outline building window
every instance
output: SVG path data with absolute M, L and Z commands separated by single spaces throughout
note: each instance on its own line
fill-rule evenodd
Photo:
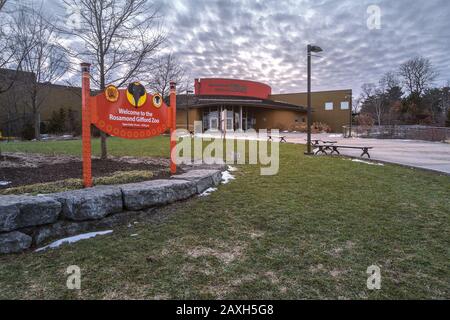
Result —
M 349 108 L 349 103 L 348 101 L 344 101 L 342 102 L 341 103 L 341 110 L 348 110 Z
M 333 102 L 326 102 L 325 105 L 325 110 L 333 110 Z
M 209 129 L 209 113 L 208 111 L 204 111 L 203 114 L 203 130 L 205 130 Z
M 226 130 L 233 130 L 233 119 L 231 118 L 227 118 L 226 123 Z

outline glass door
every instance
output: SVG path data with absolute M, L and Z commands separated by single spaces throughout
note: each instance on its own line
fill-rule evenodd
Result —
M 212 130 L 218 130 L 218 124 L 219 122 L 217 117 L 210 117 L 209 122 L 209 128 Z
M 234 129 L 237 130 L 241 130 L 242 128 L 240 126 L 240 115 L 239 108 L 236 112 L 235 110 L 234 117 Z
M 226 111 L 226 130 L 228 131 L 232 131 L 233 129 L 233 110 L 231 109 Z

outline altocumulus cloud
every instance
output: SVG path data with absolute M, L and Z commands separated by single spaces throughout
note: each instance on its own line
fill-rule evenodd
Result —
M 325 50 L 313 62 L 313 90 L 352 88 L 356 95 L 364 82 L 377 82 L 384 72 L 397 69 L 400 64 L 412 57 L 419 55 L 429 58 L 440 74 L 436 84 L 443 84 L 450 79 L 450 3 L 446 0 L 413 1 L 409 0 L 388 1 L 332 0 L 155 0 L 165 18 L 165 27 L 169 34 L 169 41 L 165 50 L 174 52 L 184 64 L 191 77 L 232 77 L 263 81 L 271 84 L 274 92 L 291 92 L 304 91 L 306 86 L 306 46 L 309 42 L 319 45 Z M 369 30 L 366 23 L 368 17 L 367 8 L 374 3 L 381 8 L 381 29 Z M 51 7 L 58 0 L 46 0 Z

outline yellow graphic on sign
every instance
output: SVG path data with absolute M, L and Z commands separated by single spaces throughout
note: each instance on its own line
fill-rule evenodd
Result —
M 119 92 L 118 88 L 113 85 L 109 85 L 105 90 L 105 94 L 106 98 L 109 102 L 114 102 L 118 101 L 119 96 Z
M 155 95 L 154 93 L 152 100 L 153 104 L 156 108 L 160 108 L 163 102 L 162 96 L 158 93 L 156 93 Z
M 131 104 L 135 107 L 137 108 L 142 106 L 146 103 L 147 99 L 147 94 L 145 88 L 142 84 L 138 82 L 134 82 L 129 85 L 127 89 L 127 98 L 130 103 Z

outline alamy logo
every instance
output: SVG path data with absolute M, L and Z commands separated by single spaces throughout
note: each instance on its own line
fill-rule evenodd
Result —
M 66 281 L 66 285 L 69 290 L 80 290 L 81 288 L 81 271 L 80 267 L 75 265 L 70 265 L 66 270 L 66 274 L 70 275 L 69 276 Z
M 377 290 L 381 289 L 381 271 L 379 266 L 375 265 L 372 265 L 368 267 L 366 272 L 369 276 L 367 279 L 367 288 L 370 290 Z
M 189 164 L 193 161 L 200 161 L 206 164 L 224 163 L 229 164 L 243 164 L 260 165 L 260 175 L 276 175 L 279 170 L 279 144 L 269 140 L 269 136 L 266 129 L 262 129 L 258 131 L 251 129 L 244 132 L 226 131 L 226 133 L 221 133 L 216 130 L 208 130 L 203 133 L 201 121 L 195 121 L 195 139 L 191 139 L 189 131 L 182 129 L 177 129 L 172 135 L 171 139 L 177 143 L 171 156 L 176 165 Z M 272 129 L 270 133 L 271 137 L 279 137 L 279 130 Z
M 366 21 L 367 27 L 370 30 L 377 30 L 381 29 L 381 8 L 377 5 L 372 5 L 368 6 L 367 11 L 366 11 L 369 16 Z

